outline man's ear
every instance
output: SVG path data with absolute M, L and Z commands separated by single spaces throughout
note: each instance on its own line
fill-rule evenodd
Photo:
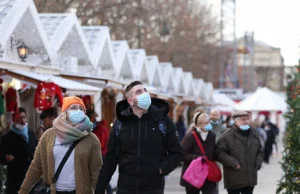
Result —
M 128 104 L 132 105 L 132 99 L 131 98 L 127 98 L 127 100 Z

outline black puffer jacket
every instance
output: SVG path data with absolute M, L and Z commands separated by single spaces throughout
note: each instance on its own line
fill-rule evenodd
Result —
M 108 152 L 106 155 L 102 169 L 99 177 L 98 184 L 100 190 L 104 191 L 110 180 L 115 170 L 117 165 L 119 165 L 119 173 L 118 188 L 121 189 L 135 191 L 143 191 L 158 189 L 164 189 L 164 175 L 168 174 L 175 169 L 180 161 L 183 154 L 176 130 L 175 126 L 171 120 L 167 115 L 169 111 L 169 106 L 167 102 L 157 99 L 152 99 L 152 104 L 148 110 L 148 113 L 145 114 L 140 118 L 134 115 L 126 100 L 122 101 L 117 104 L 117 119 L 122 123 L 120 133 L 117 137 L 116 134 L 116 122 L 110 134 L 108 145 Z M 167 134 L 164 143 L 164 137 L 158 127 L 158 121 L 163 117 L 167 127 Z M 120 149 L 117 153 L 117 141 L 119 140 Z M 160 176 L 159 169 L 163 170 L 163 175 Z M 165 148 L 166 147 L 169 155 L 167 158 Z

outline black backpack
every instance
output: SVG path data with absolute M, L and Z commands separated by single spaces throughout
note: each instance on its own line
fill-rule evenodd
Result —
M 159 129 L 160 130 L 163 137 L 164 145 L 164 147 L 166 151 L 166 156 L 168 156 L 167 147 L 167 137 L 166 139 L 167 133 L 167 126 L 164 118 L 162 117 L 157 121 Z M 116 120 L 115 124 L 117 140 L 117 147 L 116 152 L 117 156 L 119 154 L 120 146 L 120 133 L 122 126 L 122 122 L 118 120 Z

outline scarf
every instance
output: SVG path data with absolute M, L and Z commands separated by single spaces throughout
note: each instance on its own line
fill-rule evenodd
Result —
M 22 136 L 22 137 L 26 142 L 27 144 L 29 139 L 28 130 L 28 126 L 27 122 L 23 130 L 18 129 L 14 124 L 11 124 L 11 128 L 10 126 L 11 131 L 18 135 Z
M 69 144 L 86 136 L 91 132 L 93 125 L 93 123 L 91 123 L 89 118 L 86 115 L 85 118 L 82 122 L 75 126 L 72 126 L 71 123 L 68 123 L 66 118 L 67 118 L 66 114 L 67 113 L 63 112 L 53 121 L 53 125 L 56 133 L 56 135 L 61 144 Z
M 208 134 L 208 132 L 204 132 L 200 129 L 197 127 L 196 128 L 197 132 L 199 133 L 203 141 L 206 141 Z

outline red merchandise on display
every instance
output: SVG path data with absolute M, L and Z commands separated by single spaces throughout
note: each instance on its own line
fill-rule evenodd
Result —
M 36 90 L 34 102 L 34 107 L 39 109 L 40 110 L 45 110 L 52 107 L 53 106 L 53 102 L 55 98 L 56 96 L 61 106 L 63 102 L 63 99 L 62 92 L 59 86 L 52 82 L 42 82 L 40 83 L 39 83 L 37 88 Z
M 92 101 L 91 96 L 86 95 L 82 97 L 82 99 L 87 109 L 92 109 Z
M 9 87 L 6 92 L 5 94 L 6 104 L 6 111 L 9 112 L 13 113 L 17 112 L 18 108 L 17 101 L 17 92 L 14 88 L 10 87 Z

